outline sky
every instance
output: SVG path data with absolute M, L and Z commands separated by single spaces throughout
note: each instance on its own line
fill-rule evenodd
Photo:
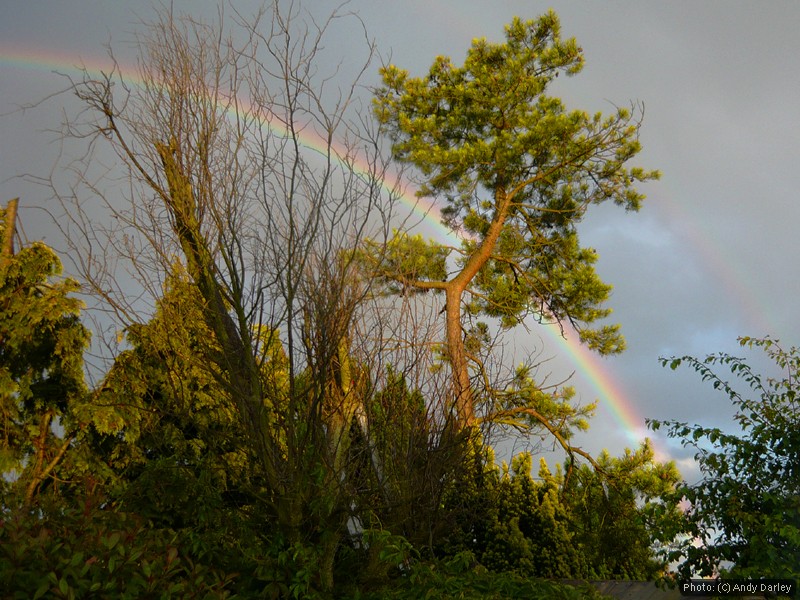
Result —
M 451 0 L 353 0 L 345 8 L 359 15 L 384 58 L 416 75 L 423 75 L 436 55 L 449 55 L 459 65 L 472 39 L 502 40 L 503 26 L 515 16 L 532 19 L 552 7 L 561 18 L 563 37 L 576 37 L 587 62 L 579 76 L 559 80 L 553 91 L 571 108 L 608 112 L 636 101 L 646 107 L 640 139 L 644 148 L 633 163 L 662 171 L 662 180 L 640 186 L 647 198 L 640 213 L 627 213 L 618 207 L 594 207 L 579 230 L 583 243 L 597 249 L 599 275 L 615 287 L 610 303 L 626 337 L 628 350 L 620 356 L 599 358 L 580 348 L 574 339 L 560 340 L 554 331 L 535 327 L 514 341 L 522 348 L 541 349 L 553 381 L 570 375 L 582 402 L 600 401 L 589 432 L 576 437 L 576 443 L 595 453 L 604 448 L 617 455 L 648 434 L 661 456 L 676 459 L 688 479 L 695 470 L 688 451 L 674 441 L 645 430 L 644 418 L 669 419 L 729 427 L 733 411 L 726 396 L 714 391 L 689 370 L 672 371 L 661 366 L 658 357 L 731 352 L 768 369 L 761 356 L 739 348 L 736 337 L 770 335 L 788 346 L 800 344 L 797 298 L 800 287 L 800 238 L 794 231 L 800 221 L 798 150 L 800 138 L 800 47 L 800 3 L 789 0 L 672 2 L 649 1 L 564 2 Z M 74 66 L 104 64 L 109 43 L 120 55 L 130 55 L 136 23 L 153 15 L 148 2 L 29 0 L 25 3 L 0 0 L 0 202 L 21 196 L 21 221 L 26 238 L 60 245 L 56 231 L 45 211 L 48 193 L 19 176 L 47 177 L 60 148 L 52 131 L 59 128 L 61 95 L 23 113 L 16 108 L 37 102 L 66 84 L 60 73 L 74 73 Z M 333 28 L 326 49 L 334 57 L 363 52 L 363 40 L 346 28 Z M 175 10 L 206 16 L 215 14 L 217 2 L 173 0 Z M 308 10 L 319 16 L 335 6 L 334 2 L 306 2 Z M 245 14 L 255 9 L 252 0 L 239 0 L 234 5 Z M 367 83 L 378 81 L 374 71 L 367 74 Z

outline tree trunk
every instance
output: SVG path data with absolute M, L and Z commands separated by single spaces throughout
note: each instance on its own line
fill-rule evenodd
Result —
M 461 318 L 461 300 L 463 293 L 463 289 L 453 286 L 449 286 L 446 291 L 446 335 L 448 351 L 453 377 L 453 388 L 456 425 L 455 429 L 459 431 L 474 424 L 474 413 L 473 398 L 469 373 L 469 366 L 465 352 Z
M 16 218 L 18 202 L 19 198 L 14 198 L 9 201 L 6 207 L 5 212 L 4 225 L 2 233 L 2 246 L 0 249 L 1 254 L 0 261 L 0 265 L 8 259 L 14 254 L 13 240 L 16 227 Z
M 469 258 L 459 274 L 446 285 L 446 334 L 448 350 L 448 357 L 451 362 L 454 388 L 454 406 L 456 410 L 456 430 L 460 431 L 475 424 L 474 403 L 469 373 L 469 366 L 465 350 L 461 319 L 461 301 L 467 288 L 470 283 L 491 257 L 501 233 L 511 205 L 511 199 L 502 186 L 495 189 L 495 203 L 497 207 L 494 218 L 486 235 L 476 250 Z
M 328 530 L 323 533 L 321 544 L 319 563 L 319 584 L 322 592 L 328 594 L 332 592 L 335 584 L 334 575 L 334 568 L 336 551 L 339 545 L 340 539 L 340 535 L 333 530 Z

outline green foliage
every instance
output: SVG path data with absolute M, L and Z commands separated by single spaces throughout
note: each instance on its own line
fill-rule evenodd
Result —
M 80 302 L 69 295 L 79 288 L 73 279 L 58 280 L 62 264 L 47 245 L 36 243 L 3 260 L 0 294 L 0 373 L 3 420 L 2 503 L 0 581 L 3 597 L 142 597 L 227 597 L 233 572 L 250 559 L 231 551 L 243 541 L 257 542 L 242 524 L 242 517 L 222 500 L 243 465 L 241 439 L 229 431 L 232 417 L 220 417 L 221 402 L 212 389 L 214 380 L 198 371 L 197 343 L 209 343 L 195 327 L 190 306 L 180 295 L 192 294 L 185 284 L 162 302 L 153 323 L 129 331 L 134 348 L 121 354 L 100 388 L 90 393 L 84 387 L 82 357 L 89 335 L 79 320 Z M 192 347 L 186 337 L 198 332 Z
M 130 326 L 125 333 L 131 347 L 118 355 L 98 394 L 98 403 L 116 426 L 108 429 L 93 428 L 85 439 L 97 455 L 103 457 L 108 474 L 107 486 L 118 504 L 145 519 L 152 528 L 173 530 L 190 539 L 192 551 L 226 572 L 248 572 L 239 578 L 238 592 L 268 582 L 274 588 L 292 584 L 302 569 L 289 567 L 289 556 L 303 557 L 288 543 L 276 542 L 276 529 L 259 462 L 255 459 L 236 406 L 217 371 L 219 365 L 211 358 L 220 350 L 203 317 L 203 305 L 199 292 L 177 264 L 165 283 L 163 297 L 157 301 L 153 318 L 148 323 Z M 274 398 L 284 395 L 288 377 L 285 356 L 275 336 L 261 330 L 261 367 L 264 384 Z M 279 407 L 269 406 L 273 417 Z
M 474 39 L 461 68 L 446 57 L 437 57 L 426 76 L 415 78 L 392 64 L 382 69 L 383 86 L 375 92 L 374 113 L 392 139 L 395 158 L 416 166 L 426 178 L 419 194 L 443 199 L 444 224 L 465 235 L 454 283 L 471 284 L 472 302 L 484 313 L 498 318 L 509 327 L 530 313 L 543 320 L 567 320 L 581 329 L 583 342 L 603 353 L 621 351 L 623 342 L 615 326 L 590 329 L 586 326 L 610 314 L 602 305 L 611 291 L 594 272 L 595 252 L 579 245 L 576 227 L 590 205 L 610 201 L 632 210 L 638 209 L 643 198 L 633 184 L 657 177 L 657 173 L 623 166 L 640 151 L 638 125 L 630 110 L 620 109 L 612 116 L 567 110 L 559 99 L 546 95 L 547 86 L 560 74 L 573 75 L 581 70 L 584 56 L 574 39 L 562 40 L 557 16 L 552 11 L 534 21 L 515 20 L 506 27 L 506 42 L 494 45 L 483 39 Z M 388 276 L 397 265 L 385 260 L 380 271 Z M 393 278 L 402 282 L 407 274 L 397 268 Z
M 667 561 L 655 553 L 654 543 L 667 526 L 680 517 L 672 495 L 679 476 L 673 463 L 656 463 L 649 442 L 641 447 L 615 459 L 603 453 L 598 460 L 599 472 L 587 466 L 574 467 L 566 463 L 566 476 L 559 467 L 554 475 L 544 462 L 540 464 L 538 481 L 532 477 L 532 456 L 526 452 L 513 457 L 510 469 L 505 463 L 499 471 L 489 459 L 492 452 L 485 453 L 483 461 L 472 465 L 444 499 L 452 519 L 451 530 L 437 550 L 440 556 L 451 557 L 465 551 L 473 554 L 478 562 L 492 572 L 517 574 L 521 576 L 569 579 L 656 579 L 664 573 Z
M 562 484 L 562 495 L 570 516 L 570 528 L 575 544 L 580 548 L 587 567 L 586 576 L 593 579 L 611 579 L 654 580 L 664 574 L 666 563 L 663 556 L 656 556 L 652 548 L 662 532 L 681 516 L 673 494 L 680 477 L 673 462 L 661 463 L 656 462 L 651 444 L 646 440 L 636 451 L 626 450 L 622 457 L 611 457 L 604 451 L 597 460 L 600 471 L 584 465 L 569 471 Z
M 146 476 L 143 470 L 153 467 L 164 472 L 154 478 L 161 480 L 171 467 L 178 478 L 202 464 L 210 480 L 206 484 L 224 491 L 241 480 L 248 457 L 235 406 L 222 386 L 208 357 L 219 349 L 202 317 L 202 304 L 198 291 L 178 268 L 165 283 L 165 295 L 158 300 L 153 318 L 146 324 L 129 326 L 125 334 L 131 348 L 118 355 L 99 392 L 96 411 L 100 424 L 94 426 L 92 442 L 108 457 L 109 465 L 125 479 L 134 480 Z M 185 489 L 186 479 L 176 486 Z
M 528 430 L 546 421 L 552 432 L 566 442 L 570 440 L 576 431 L 586 431 L 589 426 L 588 419 L 593 415 L 597 403 L 579 406 L 574 403 L 575 392 L 574 388 L 567 386 L 547 391 L 532 375 L 532 368 L 528 365 L 523 364 L 516 369 L 514 378 L 499 397 L 495 412 L 488 417 L 493 423 L 522 431 Z
M 22 249 L 15 255 L 3 256 L 0 265 L 0 419 L 0 474 L 0 488 L 6 505 L 12 492 L 28 502 L 43 484 L 61 470 L 73 436 L 82 425 L 76 414 L 87 400 L 83 371 L 83 353 L 89 341 L 89 333 L 79 321 L 80 301 L 71 296 L 79 287 L 73 279 L 59 279 L 62 264 L 52 250 L 42 243 L 35 243 Z
M 391 239 L 385 244 L 378 244 L 371 241 L 367 242 L 366 248 L 358 257 L 367 264 L 378 265 L 376 275 L 387 283 L 387 290 L 393 294 L 418 292 L 415 283 L 421 280 L 434 281 L 445 281 L 447 276 L 446 262 L 449 251 L 433 241 L 425 241 L 421 235 L 414 236 L 395 230 Z
M 507 573 L 493 573 L 476 563 L 471 553 L 463 552 L 447 559 L 415 563 L 401 576 L 377 591 L 353 596 L 365 600 L 391 599 L 402 600 L 448 600 L 452 599 L 471 600 L 539 599 L 544 600 L 599 600 L 604 597 L 589 585 L 578 587 Z
M 84 507 L 66 508 L 62 505 L 45 505 L 35 512 L 16 511 L 0 520 L 0 589 L 4 598 L 142 598 L 232 598 L 234 574 L 222 572 L 192 558 L 187 553 L 186 540 L 173 531 L 154 529 L 140 518 L 120 511 L 108 510 L 97 504 L 98 498 L 88 495 Z
M 482 560 L 487 567 L 498 572 L 513 572 L 521 575 L 562 579 L 579 576 L 583 571 L 583 561 L 579 546 L 574 543 L 569 528 L 569 515 L 562 501 L 557 481 L 550 474 L 545 464 L 541 464 L 540 473 L 541 483 L 534 482 L 531 474 L 532 458 L 529 453 L 523 453 L 513 458 L 510 472 L 506 467 L 499 483 L 497 503 L 492 520 Z
M 703 476 L 701 481 L 692 485 L 685 483 L 676 490 L 676 497 L 684 497 L 690 504 L 683 521 L 677 524 L 672 533 L 682 533 L 671 556 L 672 560 L 681 560 L 680 573 L 685 576 L 691 573 L 707 576 L 722 568 L 736 577 L 796 578 L 800 573 L 800 413 L 797 378 L 800 373 L 800 350 L 794 347 L 784 350 L 775 339 L 740 338 L 741 346 L 761 349 L 776 366 L 781 375 L 766 377 L 755 372 L 743 359 L 723 353 L 700 359 L 689 356 L 661 360 L 662 364 L 674 369 L 686 363 L 715 389 L 725 393 L 735 408 L 735 419 L 742 431 L 737 433 L 674 421 L 649 423 L 653 428 L 666 427 L 670 436 L 680 439 L 684 446 L 693 448 Z M 750 389 L 755 397 L 749 397 L 735 385 L 716 373 L 714 367 L 724 367 Z
M 436 469 L 449 470 L 445 456 L 436 457 L 432 451 L 432 430 L 425 399 L 419 390 L 411 390 L 404 376 L 388 367 L 385 385 L 370 400 L 366 406 L 368 439 L 363 440 L 366 446 L 365 458 L 370 462 L 365 470 L 372 474 L 368 485 L 375 493 L 364 506 L 366 514 L 383 528 L 406 537 L 415 544 L 423 544 L 429 539 L 431 520 L 437 509 L 438 502 Z

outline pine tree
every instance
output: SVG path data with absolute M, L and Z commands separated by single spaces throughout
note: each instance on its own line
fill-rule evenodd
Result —
M 438 56 L 425 77 L 414 77 L 392 64 L 382 69 L 383 85 L 377 92 L 373 109 L 385 131 L 391 136 L 395 159 L 418 167 L 424 179 L 419 195 L 431 196 L 441 205 L 445 225 L 464 237 L 460 248 L 448 248 L 400 234 L 386 252 L 374 252 L 372 266 L 377 274 L 395 286 L 418 291 L 435 290 L 445 295 L 447 357 L 453 369 L 453 412 L 461 427 L 475 424 L 477 416 L 470 370 L 476 366 L 464 344 L 464 317 L 479 315 L 498 319 L 507 328 L 530 316 L 539 321 L 569 323 L 577 328 L 584 343 L 604 354 L 622 351 L 624 343 L 616 325 L 591 326 L 611 312 L 603 306 L 612 289 L 594 271 L 595 251 L 580 245 L 576 228 L 590 206 L 608 201 L 637 211 L 643 198 L 633 185 L 657 177 L 658 173 L 624 165 L 640 151 L 638 117 L 623 107 L 610 116 L 567 110 L 560 99 L 547 95 L 547 88 L 559 74 L 574 75 L 582 69 L 584 58 L 574 39 L 561 40 L 559 18 L 552 11 L 533 21 L 514 20 L 505 30 L 505 43 L 494 44 L 482 39 L 474 39 L 462 67 L 454 65 L 448 57 Z M 428 258 L 424 269 L 407 258 L 423 251 Z M 442 273 L 446 256 L 450 272 Z

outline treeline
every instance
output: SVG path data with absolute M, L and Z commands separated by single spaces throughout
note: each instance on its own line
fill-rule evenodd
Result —
M 531 579 L 654 578 L 663 573 L 665 563 L 653 554 L 650 535 L 657 499 L 679 480 L 673 465 L 656 465 L 649 445 L 618 459 L 599 457 L 600 472 L 584 465 L 551 473 L 543 462 L 534 480 L 531 453 L 518 454 L 509 466 L 496 466 L 491 448 L 472 436 L 445 449 L 432 443 L 425 396 L 388 366 L 384 386 L 362 399 L 371 437 L 353 420 L 343 481 L 330 481 L 323 472 L 297 470 L 308 490 L 302 498 L 276 498 L 235 405 L 206 359 L 219 349 L 203 317 L 203 302 L 197 289 L 180 266 L 170 275 L 151 321 L 126 329 L 128 348 L 120 353 L 101 382 L 91 389 L 85 384 L 83 358 L 90 335 L 80 320 L 76 281 L 60 278 L 61 262 L 50 248 L 38 242 L 4 257 L 2 294 L 3 464 L 2 583 L 10 597 L 46 595 L 58 597 L 170 595 L 177 597 L 306 597 L 323 590 L 324 535 L 338 538 L 330 570 L 338 594 L 377 591 L 397 577 L 407 582 L 409 598 L 443 574 L 425 571 L 435 564 L 456 581 L 469 571 L 487 586 L 489 572 L 510 574 L 496 594 L 531 592 Z M 288 360 L 277 338 L 263 351 L 260 372 L 264 388 L 288 391 Z M 277 511 L 286 502 L 297 502 L 286 510 L 302 510 L 295 540 L 289 539 Z M 326 531 L 320 514 L 335 519 L 336 531 Z M 342 495 L 348 503 L 330 507 Z
M 0 584 L 9 597 L 554 597 L 592 595 L 552 580 L 604 578 L 656 579 L 666 574 L 667 561 L 683 556 L 685 570 L 743 556 L 741 550 L 698 554 L 684 538 L 715 529 L 706 494 L 680 483 L 673 463 L 659 464 L 648 443 L 619 457 L 593 456 L 572 444 L 574 432 L 586 428 L 594 406 L 579 406 L 570 387 L 543 385 L 535 356 L 506 357 L 502 335 L 528 320 L 576 329 L 585 343 L 601 353 L 621 352 L 625 344 L 616 326 L 600 325 L 611 288 L 594 273 L 595 252 L 579 244 L 576 227 L 589 207 L 607 200 L 637 210 L 643 198 L 633 186 L 658 174 L 625 166 L 638 151 L 639 119 L 626 109 L 607 117 L 569 110 L 545 91 L 553 77 L 578 73 L 584 60 L 575 40 L 562 40 L 556 14 L 509 24 L 503 44 L 475 40 L 462 67 L 438 57 L 426 77 L 415 78 L 391 65 L 380 70 L 384 85 L 374 90 L 373 117 L 359 110 L 359 80 L 332 87 L 344 65 L 325 70 L 324 47 L 328 28 L 354 16 L 336 15 L 320 23 L 278 3 L 245 20 L 209 24 L 163 12 L 140 29 L 138 70 L 85 73 L 68 88 L 80 107 L 64 121 L 65 164 L 54 168 L 74 178 L 65 190 L 59 178 L 50 183 L 79 282 L 61 276 L 60 258 L 41 242 L 13 249 L 14 210 L 5 210 L 0 300 L 0 396 L 3 418 Z M 402 188 L 387 184 L 387 173 L 405 164 L 418 170 L 423 192 L 441 203 L 444 223 L 462 238 L 452 247 L 407 234 L 396 210 Z M 90 386 L 83 361 L 90 339 L 75 293 L 90 293 L 115 324 L 108 369 Z M 564 451 L 564 465 L 540 465 L 534 479 L 532 451 L 516 455 L 509 465 L 495 463 L 494 439 L 549 439 Z M 366 40 L 362 64 L 348 57 L 357 75 L 367 72 L 376 49 Z M 695 512 L 678 511 L 683 497 L 696 498 Z

